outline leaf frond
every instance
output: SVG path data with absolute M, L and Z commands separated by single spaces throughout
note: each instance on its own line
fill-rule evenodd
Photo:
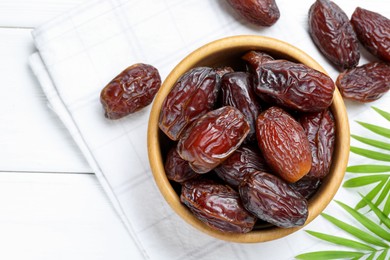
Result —
M 368 164 L 364 165 L 359 165 L 351 166 L 347 167 L 346 171 L 352 173 L 379 173 L 390 172 L 390 165 L 381 165 Z
M 390 180 L 388 180 L 386 184 L 382 190 L 378 198 L 375 203 L 376 206 L 379 206 L 389 194 L 390 188 Z
M 382 247 L 388 247 L 388 246 L 383 240 L 364 231 L 359 228 L 355 227 L 340 220 L 325 213 L 320 214 L 330 222 L 341 229 L 350 234 L 361 240 L 371 244 L 372 245 L 376 245 Z
M 385 161 L 390 162 L 390 154 L 387 154 L 371 150 L 357 147 L 353 146 L 351 146 L 350 149 L 350 151 L 356 154 L 372 159 L 381 161 Z
M 385 180 L 389 179 L 390 177 L 390 175 L 384 174 L 380 174 L 376 175 L 369 175 L 358 177 L 352 178 L 344 182 L 343 187 L 349 187 L 347 188 L 354 187 L 358 187 L 367 185 Z
M 384 215 L 388 217 L 390 213 L 390 196 L 388 196 L 383 209 L 383 213 L 386 214 Z
M 368 191 L 367 196 L 366 194 L 367 199 L 372 200 L 375 198 L 382 189 L 384 186 L 386 182 L 386 180 L 381 180 L 369 193 Z M 366 206 L 367 205 L 366 201 L 362 199 L 356 204 L 355 209 L 357 210 L 362 208 Z
M 351 207 L 340 201 L 335 201 L 345 210 L 360 223 L 370 231 L 374 234 L 381 238 L 387 240 L 385 241 L 390 241 L 390 233 L 385 230 L 379 225 L 365 216 L 361 213 Z M 388 245 L 384 247 L 388 248 L 390 246 Z
M 363 200 L 367 201 L 366 202 L 373 211 L 378 217 L 385 226 L 390 229 L 390 219 L 374 204 L 365 196 L 364 196 L 361 194 L 360 194 Z
M 356 240 L 347 239 L 342 237 L 330 235 L 318 232 L 307 230 L 306 231 L 306 232 L 315 237 L 322 240 L 335 244 L 355 249 L 365 250 L 368 251 L 372 251 L 376 250 L 375 248 L 363 243 L 355 241 Z
M 385 137 L 390 138 L 390 129 L 383 127 L 378 126 L 373 124 L 365 123 L 366 122 L 355 121 L 365 128 L 377 134 Z
M 372 106 L 373 109 L 387 120 L 390 121 L 390 113 L 387 112 L 376 107 Z
M 387 252 L 388 254 L 388 249 L 384 250 L 383 251 L 378 257 L 377 260 L 386 260 Z
M 317 252 L 311 252 L 295 256 L 296 259 L 311 260 L 320 260 L 339 259 L 344 259 L 359 258 L 365 255 L 363 254 L 365 253 L 350 251 L 319 251 Z
M 370 260 L 374 259 L 375 255 L 377 252 L 373 252 L 364 260 Z
M 368 138 L 363 137 L 351 134 L 351 137 L 361 142 L 369 145 L 375 147 L 386 150 L 390 150 L 390 143 L 379 141 L 374 139 Z

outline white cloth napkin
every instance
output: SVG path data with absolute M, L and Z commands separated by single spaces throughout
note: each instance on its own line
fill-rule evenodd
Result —
M 222 0 L 165 0 L 107 0 L 88 2 L 69 12 L 37 28 L 32 32 L 37 52 L 30 57 L 30 64 L 46 95 L 51 108 L 55 111 L 69 130 L 91 166 L 132 238 L 136 249 L 133 259 L 291 259 L 295 255 L 314 247 L 318 242 L 301 231 L 282 239 L 260 244 L 240 244 L 224 242 L 210 237 L 194 229 L 178 217 L 163 199 L 155 184 L 149 167 L 146 140 L 147 124 L 150 106 L 137 113 L 115 121 L 105 119 L 99 97 L 101 89 L 115 76 L 129 65 L 139 62 L 152 64 L 159 70 L 163 80 L 178 62 L 191 51 L 210 41 L 230 35 L 247 34 L 266 35 L 288 42 L 302 49 L 322 64 L 334 79 L 338 72 L 326 61 L 313 44 L 307 32 L 307 12 L 313 1 L 277 0 L 281 14 L 280 20 L 271 28 L 259 28 L 246 23 Z M 383 1 L 338 1 L 349 16 L 357 5 L 373 10 L 385 10 Z M 349 115 L 364 118 L 362 113 L 368 106 L 349 103 Z M 310 224 L 312 229 L 330 226 L 318 217 Z M 376 104 L 383 109 L 389 110 L 390 98 L 389 94 Z

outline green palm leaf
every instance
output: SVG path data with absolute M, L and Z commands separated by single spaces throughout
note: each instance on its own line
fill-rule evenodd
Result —
M 351 248 L 363 250 L 373 251 L 376 250 L 376 249 L 366 244 L 349 239 L 344 238 L 313 231 L 307 230 L 306 232 L 315 237 L 322 240 L 335 244 L 345 246 Z
M 390 113 L 387 112 L 373 106 L 372 107 L 373 109 L 382 116 L 389 121 L 390 121 Z
M 354 258 L 358 259 L 363 256 L 364 256 L 364 253 L 359 252 L 347 251 L 317 251 L 319 252 L 314 252 L 302 254 L 296 256 L 297 259 L 319 260 L 340 259 L 349 259 Z
M 377 260 L 385 260 L 386 258 L 387 252 L 388 254 L 388 249 L 384 250 L 383 251 L 378 257 Z
M 390 212 L 390 196 L 388 196 L 385 204 L 383 209 L 383 213 L 387 216 L 389 216 Z
M 382 247 L 388 247 L 388 246 L 383 240 L 364 231 L 351 225 L 344 222 L 324 213 L 320 214 L 326 219 L 336 226 L 340 228 L 350 234 L 361 240 L 371 244 L 372 245 L 376 245 Z
M 390 219 L 374 204 L 366 197 L 360 194 L 362 197 L 362 199 L 366 201 L 366 202 L 373 211 L 378 217 L 381 221 L 383 223 L 390 229 Z
M 376 252 L 374 252 L 370 254 L 366 259 L 366 260 L 370 260 L 374 259 Z
M 390 231 L 390 221 L 389 217 L 390 213 L 390 165 L 383 164 L 379 165 L 375 164 L 361 164 L 347 167 L 346 171 L 355 174 L 365 174 L 360 176 L 352 178 L 344 182 L 343 187 L 351 188 L 355 188 L 369 185 L 373 185 L 370 191 L 364 196 L 360 194 L 362 198 L 354 208 L 340 201 L 335 201 L 345 210 L 360 224 L 366 228 L 351 225 L 325 213 L 320 214 L 327 220 L 344 231 L 359 239 L 359 241 L 313 231 L 307 231 L 310 235 L 327 242 L 357 250 L 358 251 L 327 251 L 311 252 L 297 256 L 298 259 L 358 259 L 362 258 L 367 259 L 389 259 L 387 255 L 390 248 Z M 367 158 L 379 161 L 390 162 L 390 143 L 383 141 L 351 134 L 351 138 L 375 148 L 386 150 L 381 152 L 354 146 L 349 147 L 351 152 Z M 357 123 L 374 133 L 390 139 L 390 129 L 388 128 L 368 123 L 357 121 Z M 358 210 L 367 206 L 378 218 L 376 223 Z M 390 122 L 390 113 L 375 107 L 372 107 L 376 112 Z
M 346 171 L 348 172 L 355 173 L 377 173 L 390 172 L 390 165 L 378 165 L 368 164 L 366 165 L 359 165 L 351 166 L 347 167 Z
M 382 189 L 386 182 L 386 180 L 383 180 L 377 184 L 369 193 L 368 192 L 366 196 L 369 200 L 373 200 Z M 359 201 L 355 207 L 356 210 L 360 209 L 366 206 L 367 205 L 366 201 L 362 199 L 362 200 Z
M 350 214 L 365 227 L 373 233 L 378 236 L 388 241 L 390 241 L 390 232 L 385 231 L 382 227 L 371 220 L 356 210 L 351 207 L 340 201 L 336 201 L 340 206 Z M 389 247 L 388 245 L 385 247 Z
M 376 206 L 380 205 L 384 200 L 389 193 L 390 187 L 390 180 L 388 180 L 385 186 L 382 190 L 382 191 L 377 200 L 375 203 Z
M 390 175 L 382 174 L 378 175 L 371 175 L 352 178 L 344 182 L 343 187 L 358 187 L 363 186 L 377 182 L 381 181 L 386 180 L 390 177 Z
M 380 141 L 373 139 L 363 137 L 351 134 L 351 137 L 361 142 L 381 149 L 390 150 L 390 143 L 388 143 Z
M 390 161 L 390 154 L 387 154 L 371 150 L 351 146 L 350 149 L 350 151 L 356 154 L 372 159 L 382 161 Z
M 390 138 L 390 129 L 378 126 L 371 124 L 358 121 L 356 122 L 358 123 L 367 129 L 375 133 L 385 137 Z

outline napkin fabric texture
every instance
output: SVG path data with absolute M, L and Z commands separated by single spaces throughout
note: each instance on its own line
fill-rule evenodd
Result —
M 32 35 L 38 52 L 33 54 L 30 59 L 30 65 L 41 85 L 50 106 L 58 115 L 69 130 L 95 173 L 134 242 L 134 259 L 288 259 L 314 245 L 313 240 L 302 232 L 297 232 L 285 238 L 261 244 L 236 244 L 215 239 L 196 230 L 177 216 L 164 200 L 154 182 L 149 166 L 147 151 L 147 125 L 150 107 L 118 120 L 106 120 L 99 98 L 101 89 L 122 70 L 135 63 L 147 63 L 157 67 L 163 80 L 177 63 L 192 51 L 208 42 L 231 35 L 250 34 L 269 36 L 283 40 L 302 49 L 322 64 L 333 77 L 337 72 L 325 60 L 313 44 L 307 31 L 307 12 L 313 1 L 297 1 L 281 0 L 277 1 L 282 16 L 275 25 L 269 28 L 257 27 L 247 23 L 235 13 L 225 1 L 219 0 L 141 0 L 105 0 L 103 1 L 90 1 L 35 29 Z M 345 1 L 343 8 L 351 12 L 356 5 L 356 1 Z M 351 111 L 358 115 L 366 106 L 356 107 Z

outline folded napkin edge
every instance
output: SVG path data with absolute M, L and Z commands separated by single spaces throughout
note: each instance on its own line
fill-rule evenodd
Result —
M 40 84 L 40 86 L 44 92 L 47 99 L 47 102 L 50 108 L 59 118 L 71 135 L 98 179 L 112 206 L 117 215 L 126 228 L 130 236 L 135 243 L 136 247 L 144 257 L 144 258 L 149 259 L 146 251 L 138 240 L 130 221 L 125 216 L 124 211 L 119 201 L 115 195 L 112 188 L 109 184 L 85 142 L 81 134 L 66 107 L 62 101 L 44 63 L 39 52 L 35 52 L 29 56 L 28 63 L 30 68 Z

